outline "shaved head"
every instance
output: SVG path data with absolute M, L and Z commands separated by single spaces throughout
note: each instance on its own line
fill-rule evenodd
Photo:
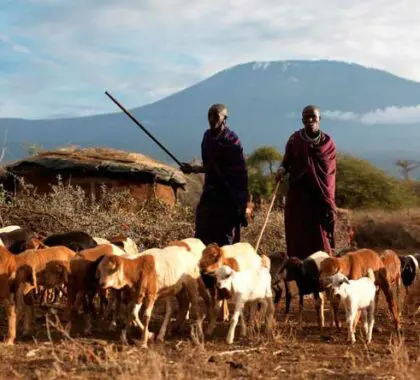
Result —
M 211 129 L 215 130 L 223 128 L 226 122 L 226 120 L 228 116 L 228 112 L 227 107 L 223 104 L 214 104 L 209 108 L 208 113 L 208 118 L 209 124 Z
M 306 114 L 318 113 L 316 114 L 320 115 L 320 111 L 318 107 L 314 105 L 307 105 L 302 111 L 302 116 Z

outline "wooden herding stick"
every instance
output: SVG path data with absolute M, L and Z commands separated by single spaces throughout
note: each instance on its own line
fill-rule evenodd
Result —
M 273 194 L 269 208 L 262 228 L 255 247 L 255 249 L 258 253 L 258 249 L 264 232 L 267 224 L 268 222 L 269 216 L 275 201 L 278 190 L 280 185 L 280 181 L 277 181 Z

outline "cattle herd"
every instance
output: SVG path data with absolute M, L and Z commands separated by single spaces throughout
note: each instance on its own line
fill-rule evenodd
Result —
M 339 306 L 344 305 L 349 342 L 354 344 L 356 327 L 361 315 L 363 334 L 367 344 L 371 342 L 377 304 L 380 293 L 384 294 L 397 334 L 401 333 L 400 315 L 414 318 L 420 303 L 419 255 L 400 256 L 390 250 L 379 252 L 368 249 L 358 249 L 335 257 L 321 251 L 316 252 L 303 261 L 285 254 L 259 255 L 249 243 L 243 242 L 221 247 L 216 244 L 204 245 L 199 239 L 191 238 L 170 242 L 165 248 L 153 248 L 140 252 L 132 239 L 122 235 L 107 239 L 91 236 L 85 232 L 75 231 L 57 234 L 41 238 L 18 226 L 0 228 L 0 299 L 7 311 L 8 331 L 5 344 L 14 344 L 18 322 L 23 321 L 22 335 L 32 335 L 35 326 L 34 305 L 36 300 L 47 304 L 66 300 L 66 319 L 64 326 L 71 333 L 73 324 L 83 317 L 85 334 L 92 332 L 92 317 L 101 314 L 104 329 L 123 330 L 132 324 L 141 332 L 143 347 L 147 347 L 149 339 L 155 338 L 149 328 L 156 300 L 163 299 L 165 312 L 156 340 L 164 340 L 169 324 L 174 329 L 181 329 L 191 316 L 191 334 L 200 341 L 207 335 L 210 339 L 215 329 L 218 316 L 224 320 L 231 319 L 225 342 L 230 344 L 234 341 L 236 326 L 240 322 L 240 333 L 245 335 L 247 326 L 258 318 L 268 331 L 274 326 L 275 312 L 285 292 L 285 312 L 288 319 L 292 297 L 289 283 L 296 282 L 299 295 L 299 308 L 298 319 L 301 323 L 304 295 L 313 295 L 320 330 L 324 327 L 324 301 L 329 300 L 332 312 L 331 321 L 340 330 Z M 174 298 L 177 303 L 175 322 L 171 322 Z M 404 300 L 400 296 L 400 284 L 405 286 Z M 228 304 L 233 304 L 233 315 L 229 315 Z

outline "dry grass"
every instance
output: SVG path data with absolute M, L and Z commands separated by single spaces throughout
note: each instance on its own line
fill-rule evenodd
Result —
M 82 230 L 99 237 L 109 237 L 123 232 L 134 239 L 140 246 L 146 248 L 163 246 L 171 240 L 181 239 L 194 234 L 194 208 L 180 205 L 169 207 L 157 200 L 150 200 L 144 203 L 142 207 L 138 208 L 138 201 L 127 191 L 119 191 L 103 187 L 99 199 L 93 199 L 89 196 L 79 187 L 65 185 L 59 180 L 57 185 L 52 186 L 52 191 L 48 194 L 35 194 L 32 186 L 28 184 L 23 184 L 23 190 L 7 203 L 0 194 L 0 221 L 2 225 L 16 224 L 28 227 L 34 231 L 45 235 L 72 230 Z M 260 247 L 260 253 L 269 253 L 285 251 L 284 224 L 283 213 L 279 211 L 272 211 Z M 242 231 L 243 240 L 255 245 L 267 212 L 268 204 L 255 212 L 255 221 Z M 336 229 L 336 238 L 337 246 L 341 247 L 346 245 L 347 231 L 350 215 L 341 209 Z
M 300 379 L 371 379 L 417 379 L 420 368 L 418 357 L 420 350 L 419 334 L 416 327 L 404 323 L 405 339 L 401 341 L 392 339 L 392 325 L 382 303 L 375 321 L 384 331 L 374 334 L 372 346 L 367 347 L 359 340 L 354 347 L 346 344 L 346 331 L 339 334 L 329 326 L 321 334 L 317 328 L 313 300 L 307 297 L 305 303 L 302 328 L 296 324 L 297 299 L 293 302 L 290 322 L 284 323 L 283 309 L 276 314 L 277 323 L 271 334 L 259 329 L 250 329 L 247 337 L 237 339 L 231 348 L 224 343 L 227 330 L 227 324 L 218 324 L 215 336 L 197 345 L 186 335 L 170 335 L 164 344 L 151 342 L 149 350 L 141 350 L 136 343 L 136 335 L 129 344 L 117 334 L 109 333 L 98 320 L 94 326 L 94 338 L 68 337 L 55 318 L 50 314 L 47 321 L 44 315 L 37 320 L 37 333 L 34 341 L 26 342 L 19 339 L 15 347 L 0 347 L 0 376 L 6 378 L 63 379 L 129 379 L 134 378 L 161 379 L 215 379 L 248 378 L 276 379 L 280 377 Z M 135 202 L 128 193 L 111 191 L 105 188 L 99 202 L 86 196 L 82 190 L 58 184 L 49 195 L 32 194 L 32 189 L 7 202 L 0 196 L 0 213 L 2 225 L 19 224 L 48 234 L 66 230 L 82 229 L 96 236 L 108 237 L 123 231 L 143 247 L 164 246 L 168 241 L 193 235 L 193 211 L 186 207 L 169 208 L 158 202 L 149 201 L 139 210 L 130 212 L 130 202 Z M 398 212 L 369 211 L 355 212 L 351 215 L 359 244 L 388 244 L 405 248 L 418 241 L 415 232 L 420 225 L 420 210 L 407 210 Z M 285 249 L 282 212 L 275 212 L 271 215 L 261 246 L 261 252 L 269 253 Z M 255 243 L 267 211 L 263 208 L 257 212 L 254 223 L 244 230 L 243 239 Z M 338 240 L 345 242 L 350 213 L 342 211 L 337 228 Z M 154 320 L 161 317 L 158 308 Z M 326 310 L 327 322 L 330 313 Z M 47 325 L 50 333 L 45 333 Z
M 352 220 L 355 230 L 355 241 L 359 247 L 378 248 L 391 248 L 399 250 L 416 250 L 420 249 L 420 209 L 417 208 L 392 211 L 377 210 L 357 211 L 353 212 Z

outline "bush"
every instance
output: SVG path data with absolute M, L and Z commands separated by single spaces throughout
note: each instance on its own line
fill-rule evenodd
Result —
M 37 194 L 31 186 L 23 183 L 19 194 L 0 204 L 0 221 L 3 226 L 15 224 L 29 229 L 36 233 L 46 235 L 73 230 L 82 230 L 96 237 L 108 238 L 122 233 L 134 239 L 141 249 L 156 247 L 164 247 L 171 241 L 194 236 L 194 214 L 192 208 L 178 205 L 171 207 L 157 200 L 148 200 L 139 207 L 138 200 L 134 199 L 129 191 L 115 190 L 103 187 L 99 199 L 94 199 L 83 191 L 80 187 L 65 185 L 59 181 L 57 185 L 52 185 L 50 194 Z M 283 213 L 273 210 L 270 216 L 260 247 L 260 253 L 269 253 L 285 250 L 284 226 Z M 255 245 L 261 230 L 268 208 L 267 203 L 256 210 L 254 222 L 242 230 L 242 240 Z M 336 230 L 336 239 L 338 246 L 344 246 L 346 242 L 348 216 L 340 212 Z
M 406 183 L 389 176 L 366 161 L 346 155 L 339 155 L 337 165 L 336 192 L 336 200 L 337 206 L 347 208 L 375 208 L 396 209 L 406 207 L 414 206 L 419 203 L 419 199 L 414 193 L 410 185 Z
M 124 191 L 102 187 L 102 193 L 98 199 L 93 199 L 77 186 L 64 185 L 60 180 L 57 185 L 51 186 L 51 192 L 47 194 L 36 194 L 31 185 L 23 184 L 18 195 L 10 198 L 6 203 L 0 204 L 0 220 L 3 225 L 17 224 L 44 235 L 73 230 L 82 230 L 94 236 L 108 238 L 122 233 L 134 239 L 139 246 L 145 248 L 165 246 L 169 241 L 178 239 L 193 235 L 193 214 L 191 208 L 179 206 L 169 207 L 157 200 L 148 200 L 139 207 L 138 201 L 130 194 L 129 190 Z

